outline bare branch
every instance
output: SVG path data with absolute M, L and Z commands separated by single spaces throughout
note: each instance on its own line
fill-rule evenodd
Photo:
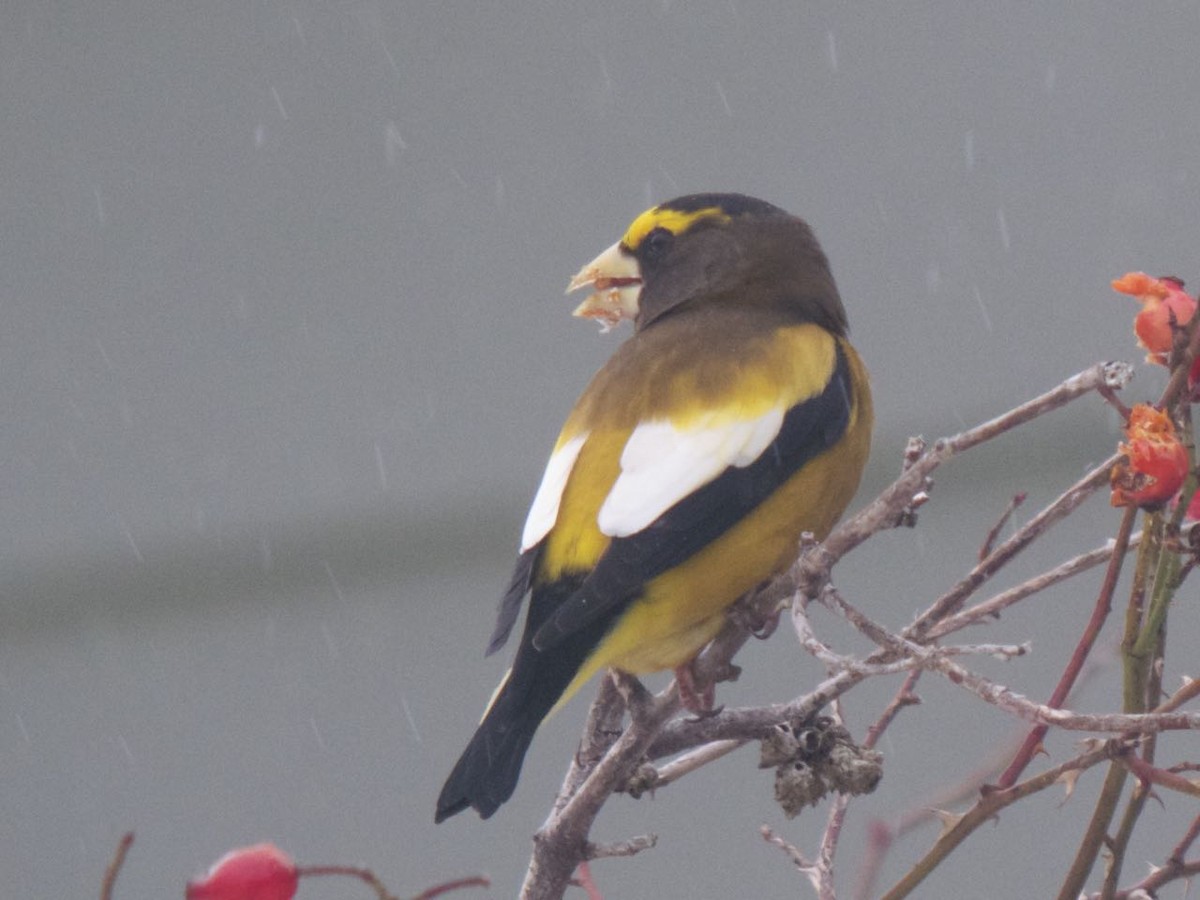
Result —
M 921 703 L 914 693 L 915 686 L 920 677 L 921 669 L 912 669 L 878 719 L 867 730 L 862 746 L 868 749 L 874 748 L 882 735 L 903 708 Z M 833 862 L 844 824 L 851 797 L 845 794 L 838 794 L 831 804 L 821 842 L 819 856 L 823 868 L 830 875 L 826 880 L 832 889 Z
M 950 682 L 1003 709 L 1025 720 L 1073 731 L 1149 734 L 1172 730 L 1200 730 L 1200 713 L 1158 712 L 1135 714 L 1116 713 L 1084 714 L 1033 702 L 1007 688 L 969 671 L 940 654 L 922 651 L 923 665 L 946 676 Z
M 612 677 L 602 677 L 596 697 L 589 710 L 579 748 L 573 758 L 555 802 L 553 814 L 560 814 L 568 799 L 573 795 L 616 740 L 622 730 L 625 708 L 623 699 Z
M 1183 879 L 1190 879 L 1200 874 L 1200 859 L 1194 861 L 1173 863 L 1163 867 L 1154 869 L 1149 876 L 1130 888 L 1117 891 L 1113 895 L 1113 900 L 1144 900 L 1158 896 L 1157 891 L 1171 882 Z
M 1182 863 L 1187 852 L 1200 835 L 1200 814 L 1192 822 L 1185 834 L 1172 850 L 1168 859 Z
M 784 851 L 798 871 L 805 875 L 823 900 L 826 895 L 821 893 L 822 881 L 822 874 L 816 864 L 809 861 L 797 847 L 776 834 L 769 826 L 763 825 L 760 829 L 760 833 L 766 841 Z
M 1122 515 L 1114 545 L 1114 552 L 1109 560 L 1104 579 L 1096 598 L 1090 618 L 1078 640 L 1070 658 L 1048 701 L 1050 707 L 1062 707 L 1083 670 L 1084 665 L 1102 630 L 1111 609 L 1112 598 L 1120 575 L 1126 553 L 1125 549 L 1132 538 L 1132 531 L 1136 517 L 1136 510 L 1129 508 Z M 1041 745 L 1047 729 L 1046 724 L 1038 724 L 1026 737 L 1021 747 L 999 778 L 999 786 L 1006 787 L 1015 783 Z
M 1021 551 L 1045 532 L 1072 512 L 1096 491 L 1108 485 L 1109 473 L 1121 456 L 1115 454 L 1089 472 L 1046 507 L 978 564 L 955 586 L 931 605 L 905 632 L 906 637 L 923 637 L 936 624 L 948 615 L 957 612 L 967 597 Z
M 1200 679 L 1189 679 L 1178 691 L 1156 708 L 1154 712 L 1164 712 L 1176 709 L 1193 699 L 1200 694 Z
M 729 754 L 747 743 L 746 739 L 727 739 L 709 742 L 679 756 L 670 762 L 656 769 L 653 785 L 655 789 L 670 784 L 706 765 Z
M 1200 784 L 1173 772 L 1159 768 L 1134 754 L 1128 754 L 1120 759 L 1122 764 L 1144 784 L 1156 784 L 1184 794 L 1200 797 Z
M 858 513 L 843 521 L 820 545 L 810 548 L 780 581 L 781 596 L 786 596 L 798 588 L 807 596 L 815 597 L 829 576 L 829 571 L 836 562 L 875 533 L 895 526 L 903 512 L 912 505 L 915 496 L 922 492 L 929 476 L 937 467 L 954 456 L 1056 409 L 1088 393 L 1104 387 L 1118 389 L 1126 385 L 1133 375 L 1133 367 L 1123 362 L 1099 363 L 1068 379 L 1055 388 L 995 418 L 959 434 L 936 441 L 932 447 L 915 453 L 912 442 L 906 456 L 906 466 L 901 476 Z
M 1027 493 L 1021 492 L 1013 496 L 1000 517 L 987 534 L 978 554 L 978 559 L 981 563 L 991 554 L 1001 531 L 1011 518 L 1012 514 L 1026 501 Z
M 1110 540 L 1102 546 L 1077 556 L 1020 584 L 945 619 L 929 630 L 929 638 L 939 638 L 985 619 L 998 617 L 1000 612 L 1024 599 L 1109 560 L 1116 546 L 1115 540 Z M 1130 538 L 1127 550 L 1133 550 L 1140 542 L 1143 533 L 1138 532 Z
M 1001 810 L 1023 798 L 1051 787 L 1073 773 L 1080 772 L 1125 752 L 1132 745 L 1127 741 L 1118 739 L 1098 743 L 1080 755 L 1011 787 L 984 791 L 972 808 L 957 818 L 951 826 L 943 831 L 931 848 L 896 885 L 883 896 L 881 900 L 899 900 L 910 895 L 937 865 L 982 824 L 997 815 Z

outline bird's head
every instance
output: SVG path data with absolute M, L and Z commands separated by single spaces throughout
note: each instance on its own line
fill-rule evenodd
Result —
M 806 222 L 771 204 L 740 194 L 713 194 L 687 195 L 651 208 L 634 219 L 622 238 L 581 269 L 569 282 L 568 292 L 589 286 L 593 291 L 575 310 L 574 315 L 598 320 L 605 330 L 628 318 L 639 331 L 668 315 L 722 303 L 769 309 L 797 321 L 812 321 L 839 335 L 847 330 L 845 313 L 826 258 Z

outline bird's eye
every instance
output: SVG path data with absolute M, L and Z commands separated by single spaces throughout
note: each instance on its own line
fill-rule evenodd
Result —
M 666 228 L 656 227 L 644 238 L 642 248 L 645 259 L 654 260 L 662 257 L 673 242 L 674 234 Z

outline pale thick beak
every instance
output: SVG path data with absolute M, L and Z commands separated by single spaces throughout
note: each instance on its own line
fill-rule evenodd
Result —
M 607 249 L 586 265 L 571 279 L 567 289 L 568 294 L 582 287 L 591 287 L 595 291 L 574 310 L 573 315 L 600 321 L 602 330 L 607 331 L 625 319 L 633 320 L 637 315 L 642 281 L 639 265 L 636 258 L 622 247 L 619 242 Z

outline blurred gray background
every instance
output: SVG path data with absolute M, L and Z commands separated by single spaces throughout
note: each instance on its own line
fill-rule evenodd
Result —
M 1107 286 L 1129 268 L 1194 278 L 1200 213 L 1200 11 L 1195 4 L 789 3 L 388 4 L 379 2 L 9 3 L 0 8 L 0 485 L 0 863 L 6 897 L 93 896 L 121 831 L 138 831 L 118 897 L 181 897 L 184 881 L 232 846 L 270 838 L 306 862 L 367 862 L 402 896 L 447 878 L 488 871 L 498 898 L 516 893 L 530 844 L 573 748 L 587 702 L 582 697 L 542 729 L 513 802 L 486 824 L 468 814 L 433 828 L 434 796 L 506 662 L 480 657 L 544 457 L 574 397 L 620 339 L 571 318 L 566 279 L 650 203 L 702 189 L 755 193 L 810 219 L 830 256 L 876 388 L 879 427 L 863 499 L 895 473 L 908 434 L 943 435 L 1001 411 L 1101 358 L 1141 359 L 1129 329 L 1135 306 Z M 886 534 L 840 567 L 838 585 L 877 617 L 898 625 L 960 576 L 1012 492 L 1031 493 L 1022 521 L 1114 446 L 1116 420 L 1092 398 L 946 468 L 917 530 Z M 785 824 L 747 750 L 646 801 L 614 800 L 594 831 L 600 841 L 659 831 L 658 850 L 593 868 L 608 897 L 807 896 L 808 886 L 756 832 L 763 821 L 813 852 L 825 810 Z M 854 882 L 866 821 L 925 806 L 1019 731 L 1009 719 L 932 678 L 884 742 L 889 772 L 877 793 L 852 809 L 839 862 L 844 886 Z M 1042 896 L 1055 889 L 1098 778 L 1091 775 L 1070 804 L 1046 795 L 1011 811 L 961 849 L 922 890 L 922 897 Z M 976 666 L 1035 698 L 1046 696 L 1092 604 L 1096 574 L 1008 616 L 976 639 L 1035 642 L 1031 659 Z M 742 653 L 743 681 L 720 690 L 725 703 L 788 699 L 821 675 L 785 632 Z M 1104 540 L 1118 520 L 1101 496 L 1000 582 L 1009 583 Z M 1177 796 L 1149 808 L 1130 868 L 1161 859 L 1191 813 Z M 860 735 L 896 683 L 853 693 L 846 712 Z M 931 825 L 895 846 L 885 869 L 892 881 L 935 836 Z M 1181 606 L 1171 628 L 1176 662 L 1200 631 L 1195 607 Z M 1114 697 L 1116 674 L 1098 673 L 1076 705 L 1102 710 Z M 306 883 L 301 897 L 362 897 L 361 884 Z M 1142 367 L 1128 400 L 1156 395 L 1163 377 Z M 829 616 L 817 619 L 841 649 L 863 648 Z M 1075 750 L 1069 735 L 1049 744 L 1056 761 Z M 1164 758 L 1189 755 L 1179 739 L 1164 741 Z

